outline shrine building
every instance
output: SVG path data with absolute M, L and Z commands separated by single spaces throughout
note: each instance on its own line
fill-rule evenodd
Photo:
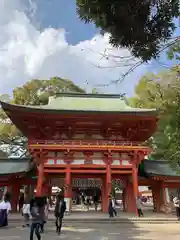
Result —
M 37 196 L 41 196 L 51 188 L 53 184 L 60 185 L 62 184 L 65 188 L 64 192 L 67 199 L 72 199 L 73 183 L 78 181 L 89 180 L 96 181 L 100 183 L 101 194 L 102 198 L 102 212 L 108 212 L 108 198 L 112 190 L 112 181 L 118 181 L 122 183 L 123 193 L 123 199 L 126 204 L 125 208 L 127 212 L 136 212 L 136 205 L 135 200 L 138 195 L 138 185 L 155 184 L 154 195 L 159 196 L 156 192 L 160 189 L 159 181 L 155 179 L 148 180 L 143 178 L 138 178 L 138 170 L 139 166 L 146 156 L 150 154 L 151 149 L 142 144 L 147 140 L 156 132 L 158 118 L 156 109 L 148 109 L 132 108 L 126 104 L 124 100 L 118 95 L 94 94 L 60 93 L 54 97 L 50 97 L 47 105 L 36 106 L 16 105 L 4 102 L 1 102 L 2 108 L 10 119 L 28 140 L 28 149 L 31 155 L 37 171 L 37 179 L 30 181 L 25 175 L 19 174 L 14 175 L 14 183 L 18 188 L 18 181 L 22 183 L 19 179 L 25 179 L 22 181 L 32 184 L 35 180 Z M 19 165 L 19 168 L 23 167 L 23 165 Z

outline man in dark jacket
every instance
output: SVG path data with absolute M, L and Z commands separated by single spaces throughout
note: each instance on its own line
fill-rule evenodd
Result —
M 56 225 L 56 231 L 58 235 L 60 234 L 62 225 L 62 220 L 64 216 L 64 214 L 66 210 L 66 201 L 65 203 L 64 198 L 60 193 L 58 196 L 57 194 L 56 201 L 55 209 Z

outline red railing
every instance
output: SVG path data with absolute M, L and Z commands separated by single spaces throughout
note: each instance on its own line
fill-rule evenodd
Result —
M 30 140 L 29 143 L 29 145 L 37 144 L 40 145 L 54 145 L 71 146 L 82 146 L 80 145 L 87 146 L 95 146 L 93 145 L 100 146 L 137 146 L 141 144 L 141 142 L 136 142 L 113 140 Z

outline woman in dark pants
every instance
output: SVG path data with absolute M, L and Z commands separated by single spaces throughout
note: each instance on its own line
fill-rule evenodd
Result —
M 58 235 L 60 234 L 62 225 L 62 220 L 64 216 L 64 214 L 66 210 L 66 204 L 64 200 L 64 197 L 60 194 L 55 198 L 57 198 L 56 201 L 55 210 L 56 224 L 55 222 L 56 226 L 56 231 Z
M 109 217 L 114 217 L 114 213 L 113 204 L 111 196 L 109 196 L 109 202 L 108 209 Z
M 4 227 L 8 226 L 8 215 L 11 210 L 10 198 L 10 194 L 8 193 L 7 192 L 3 198 L 3 201 L 1 201 L 0 206 L 0 227 Z
M 30 240 L 33 240 L 34 233 L 34 231 L 38 240 L 41 240 L 41 236 L 40 231 L 42 221 L 41 218 L 40 214 L 40 210 L 37 203 L 35 199 L 32 199 L 30 205 L 30 210 L 32 218 L 32 222 L 30 230 Z

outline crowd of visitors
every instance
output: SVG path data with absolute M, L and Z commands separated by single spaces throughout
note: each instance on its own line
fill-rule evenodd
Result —
M 99 198 L 97 194 L 94 195 L 92 199 L 92 196 L 87 195 L 86 196 L 83 192 L 80 196 L 81 201 L 82 209 L 87 209 L 88 211 L 93 202 L 94 206 L 94 208 L 97 213 L 99 201 Z
M 48 217 L 49 203 L 49 201 L 47 197 L 33 197 L 32 199 L 24 201 L 24 203 L 19 206 L 21 212 L 24 219 L 24 223 L 23 223 L 22 227 L 30 227 L 30 240 L 34 240 L 34 232 L 38 240 L 41 240 L 41 235 L 44 231 L 44 226 L 47 221 Z M 56 196 L 56 200 L 54 213 L 55 219 L 56 232 L 58 235 L 61 233 L 62 221 L 64 214 L 66 210 L 66 203 L 64 199 L 63 193 L 58 192 Z M 0 227 L 7 227 L 8 225 L 8 217 L 11 210 L 10 198 L 10 194 L 6 193 L 3 197 L 2 201 L 0 203 Z
M 41 240 L 41 235 L 44 231 L 44 227 L 48 219 L 49 205 L 49 199 L 46 197 L 33 197 L 32 199 L 24 201 L 19 202 L 19 210 L 21 211 L 24 221 L 22 227 L 30 227 L 30 240 L 33 240 L 34 232 L 38 240 Z M 66 201 L 65 203 L 63 192 L 58 192 L 56 195 L 56 199 L 54 212 L 55 220 L 56 232 L 58 235 L 61 233 L 62 221 L 64 214 L 66 210 Z M 11 197 L 9 193 L 5 193 L 0 203 L 0 227 L 4 227 L 8 226 L 8 217 L 11 211 L 10 197 Z M 116 206 L 115 202 L 115 198 L 111 195 L 109 197 L 109 205 L 108 210 L 110 218 L 117 216 Z M 139 218 L 144 216 L 142 211 L 143 207 L 143 203 L 139 195 L 136 200 L 136 205 Z M 176 208 L 176 212 L 178 220 L 180 220 L 180 198 L 174 197 L 173 201 L 174 203 L 174 207 Z M 81 198 L 84 205 L 90 205 L 90 201 L 87 196 L 82 195 Z M 98 196 L 95 195 L 93 200 L 95 209 L 97 211 L 98 200 Z

